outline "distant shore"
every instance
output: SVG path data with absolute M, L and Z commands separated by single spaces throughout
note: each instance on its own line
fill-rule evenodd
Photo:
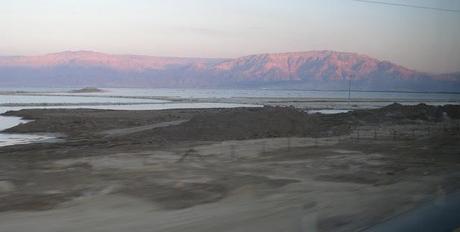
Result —
M 0 92 L 0 96 L 26 96 L 69 97 L 76 96 L 74 97 L 95 98 L 93 97 L 112 99 L 134 99 L 138 101 L 144 99 L 146 102 L 105 102 L 98 100 L 102 102 L 88 103 L 0 103 L 0 107 L 35 107 L 76 106 L 90 106 L 131 105 L 151 104 L 151 101 L 159 101 L 184 104 L 193 103 L 220 103 L 260 105 L 273 106 L 292 106 L 307 110 L 323 110 L 327 109 L 342 110 L 369 109 L 379 108 L 397 102 L 406 105 L 415 105 L 420 103 L 424 103 L 434 105 L 460 104 L 460 99 L 407 99 L 395 97 L 391 98 L 367 98 L 353 97 L 350 99 L 344 98 L 330 97 L 326 98 L 322 97 L 272 97 L 268 96 L 262 97 L 246 97 L 242 96 L 234 97 L 198 97 L 188 98 L 177 96 L 128 96 L 101 90 L 102 92 L 81 92 L 77 93 L 67 92 L 28 92 L 20 91 L 16 92 L 12 91 Z M 393 93 L 400 93 L 394 90 Z M 407 92 L 411 94 L 417 92 Z M 101 96 L 97 93 L 103 93 Z

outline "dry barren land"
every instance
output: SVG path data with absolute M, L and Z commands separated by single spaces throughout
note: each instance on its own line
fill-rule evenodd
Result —
M 55 133 L 63 136 L 61 142 L 10 146 L 0 148 L 0 231 L 44 231 L 201 231 L 363 231 L 417 208 L 425 202 L 435 201 L 460 191 L 460 106 L 403 106 L 394 104 L 383 108 L 332 115 L 309 114 L 293 108 L 273 107 L 226 109 L 142 111 L 120 111 L 73 109 L 24 110 L 5 113 L 34 121 L 7 130 L 16 133 Z

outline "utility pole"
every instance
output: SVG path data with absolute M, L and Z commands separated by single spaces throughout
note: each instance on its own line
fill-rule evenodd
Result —
M 348 94 L 348 104 L 350 108 L 351 96 L 351 89 L 352 79 L 353 75 L 352 74 L 349 78 Z

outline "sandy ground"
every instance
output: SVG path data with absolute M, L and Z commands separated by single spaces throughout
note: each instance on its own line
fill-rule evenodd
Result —
M 335 116 L 305 115 L 293 109 L 176 110 L 139 112 L 84 110 L 29 110 L 13 113 L 36 121 L 10 130 L 16 132 L 50 132 L 67 134 L 66 140 L 60 143 L 23 145 L 0 148 L 0 231 L 264 231 L 361 231 L 393 218 L 426 202 L 438 199 L 460 190 L 460 158 L 458 109 L 421 107 L 411 109 L 394 106 L 384 110 L 366 111 Z

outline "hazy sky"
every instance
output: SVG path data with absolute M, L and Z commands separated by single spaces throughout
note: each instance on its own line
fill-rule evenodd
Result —
M 160 56 L 221 57 L 234 57 L 258 53 L 319 50 L 332 50 L 356 52 L 391 61 L 418 70 L 430 72 L 443 72 L 460 71 L 460 13 L 377 5 L 348 0 L 0 0 L 0 55 L 31 55 L 70 50 L 93 50 L 103 52 L 121 54 L 140 54 Z M 412 4 L 453 9 L 460 9 L 460 0 L 382 0 L 388 2 Z

